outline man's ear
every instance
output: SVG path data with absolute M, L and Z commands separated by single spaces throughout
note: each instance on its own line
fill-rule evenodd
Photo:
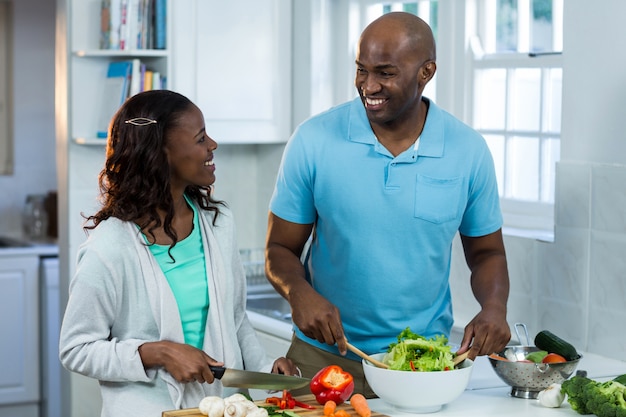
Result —
M 432 79 L 436 71 L 436 65 L 435 61 L 429 61 L 422 65 L 420 69 L 420 73 L 421 81 L 425 83 L 426 83 Z

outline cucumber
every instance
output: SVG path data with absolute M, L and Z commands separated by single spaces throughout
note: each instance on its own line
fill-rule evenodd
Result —
M 570 361 L 578 358 L 579 356 L 574 346 L 547 330 L 543 330 L 537 334 L 535 338 L 535 346 L 541 350 L 545 350 L 551 353 L 556 353 L 564 357 L 568 361 Z

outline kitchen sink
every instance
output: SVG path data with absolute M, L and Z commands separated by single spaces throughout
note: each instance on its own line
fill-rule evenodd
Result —
M 254 312 L 273 318 L 287 321 L 291 321 L 291 308 L 289 304 L 281 295 L 276 292 L 273 288 L 270 287 L 262 290 L 249 289 L 247 296 L 247 309 Z
M 10 248 L 23 247 L 27 247 L 31 246 L 30 244 L 14 238 L 2 236 L 0 236 L 0 248 Z

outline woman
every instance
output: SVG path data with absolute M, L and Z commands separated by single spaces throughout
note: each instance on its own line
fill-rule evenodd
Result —
M 207 395 L 231 395 L 212 374 L 208 365 L 223 365 L 234 368 L 295 374 L 297 369 L 290 360 L 279 358 L 272 364 L 267 358 L 245 313 L 245 277 L 236 242 L 232 214 L 224 204 L 211 199 L 211 187 L 215 180 L 214 152 L 218 144 L 206 134 L 202 112 L 187 98 L 175 92 L 158 90 L 140 93 L 127 100 L 114 116 L 109 127 L 105 166 L 99 177 L 102 207 L 96 214 L 88 217 L 88 239 L 79 249 L 76 273 L 70 284 L 70 294 L 60 334 L 60 360 L 67 369 L 99 380 L 103 402 L 102 416 L 158 416 L 163 410 L 194 407 Z

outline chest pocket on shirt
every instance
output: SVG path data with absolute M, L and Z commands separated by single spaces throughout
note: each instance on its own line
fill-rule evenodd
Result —
M 463 181 L 462 177 L 447 179 L 434 178 L 421 175 L 418 174 L 416 178 L 414 215 L 418 218 L 437 224 L 450 221 L 458 217 L 460 209 L 460 200 L 462 193 L 462 187 Z

